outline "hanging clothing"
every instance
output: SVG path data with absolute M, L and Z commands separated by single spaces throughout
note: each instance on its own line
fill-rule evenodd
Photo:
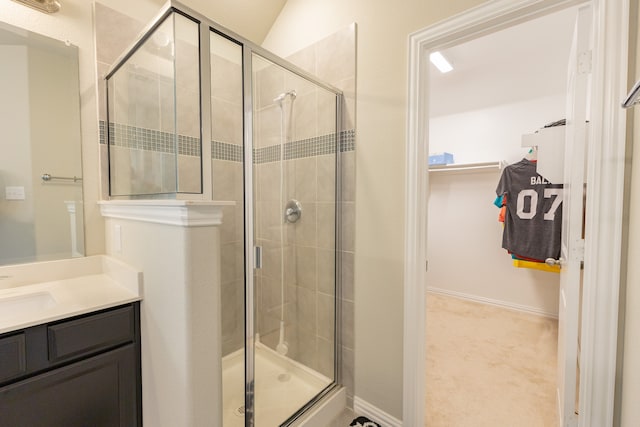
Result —
M 550 266 L 545 263 L 537 262 L 533 262 L 524 260 L 514 259 L 513 264 L 514 267 L 532 269 L 538 270 L 555 273 L 560 273 L 561 266 L 555 265 Z
M 495 199 L 494 204 L 496 207 L 500 208 L 498 219 L 499 222 L 503 223 L 505 222 L 506 208 L 506 195 L 504 194 L 500 195 Z
M 518 162 L 508 166 L 503 171 L 496 192 L 498 197 L 506 196 L 506 208 L 502 243 L 502 247 L 509 252 L 528 259 L 543 260 L 550 258 L 558 259 L 560 255 L 562 216 L 562 205 L 563 195 L 562 184 L 553 184 L 537 173 L 535 163 L 525 158 Z

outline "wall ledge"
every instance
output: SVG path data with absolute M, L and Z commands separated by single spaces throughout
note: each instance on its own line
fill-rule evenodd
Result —
M 234 201 L 206 201 L 153 199 L 155 200 L 111 200 L 98 202 L 103 217 L 154 223 L 186 227 L 218 226 L 222 224 L 223 214 L 222 207 L 235 205 Z

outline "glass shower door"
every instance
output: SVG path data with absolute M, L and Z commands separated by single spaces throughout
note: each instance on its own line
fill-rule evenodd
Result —
M 287 425 L 307 406 L 336 383 L 336 199 L 338 160 L 337 95 L 253 52 L 251 48 L 216 32 L 210 31 L 212 193 L 215 200 L 234 201 L 235 205 L 224 208 L 221 230 L 221 301 L 223 425 L 227 427 L 255 426 L 260 427 Z
M 210 34 L 211 149 L 212 191 L 214 200 L 233 201 L 234 205 L 223 207 L 223 219 L 220 232 L 221 254 L 221 305 L 222 383 L 223 427 L 245 427 L 245 357 L 245 237 L 244 180 L 243 95 L 243 46 L 211 30 Z
M 335 94 L 254 53 L 251 58 L 253 91 L 253 196 L 255 227 L 254 238 L 256 246 L 261 248 L 261 268 L 254 270 L 254 336 L 253 357 L 255 426 L 272 426 L 285 424 L 301 409 L 335 381 L 336 351 L 336 229 L 337 107 Z

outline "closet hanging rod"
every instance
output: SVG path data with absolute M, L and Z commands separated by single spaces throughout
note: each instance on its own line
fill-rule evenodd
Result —
M 41 174 L 41 178 L 43 182 L 47 182 L 53 180 L 66 180 L 75 182 L 82 181 L 82 177 L 75 177 L 77 176 L 69 177 L 61 177 L 53 176 L 47 173 Z
M 633 87 L 622 104 L 622 107 L 626 109 L 626 108 L 630 108 L 639 103 L 640 101 L 640 80 L 638 80 Z
M 499 170 L 503 169 L 506 165 L 506 161 L 495 161 L 492 162 L 468 163 L 432 166 L 429 167 L 429 172 L 432 173 L 454 172 L 475 171 L 484 171 Z

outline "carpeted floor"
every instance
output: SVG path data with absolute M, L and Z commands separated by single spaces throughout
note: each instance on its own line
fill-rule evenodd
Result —
M 557 424 L 556 390 L 557 320 L 537 316 L 436 294 L 429 293 L 427 297 L 427 330 L 426 427 L 549 427 Z

